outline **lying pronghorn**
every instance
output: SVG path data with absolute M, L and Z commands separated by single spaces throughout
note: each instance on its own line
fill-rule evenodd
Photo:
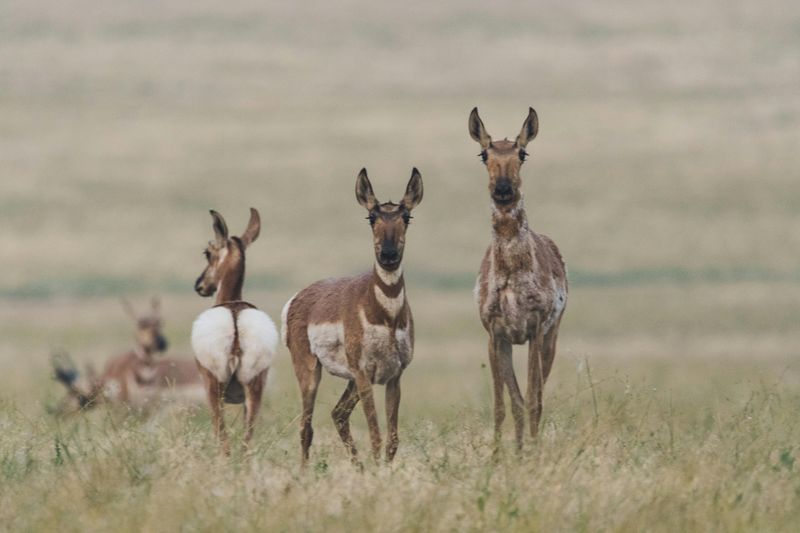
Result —
M 229 236 L 226 223 L 219 213 L 211 211 L 215 239 L 209 243 L 204 252 L 208 264 L 195 283 L 195 290 L 200 296 L 208 297 L 217 292 L 216 305 L 200 314 L 193 324 L 191 341 L 199 368 L 204 380 L 215 431 L 225 454 L 230 451 L 222 413 L 223 403 L 244 403 L 245 419 L 244 447 L 248 445 L 253 433 L 254 422 L 260 407 L 264 384 L 276 349 L 277 331 L 271 319 L 248 302 L 242 301 L 242 289 L 245 272 L 245 249 L 258 237 L 260 230 L 260 218 L 257 210 L 251 208 L 251 218 L 242 237 Z
M 58 410 L 63 413 L 69 411 L 68 403 L 77 403 L 77 408 L 88 408 L 102 401 L 123 403 L 133 407 L 141 407 L 150 402 L 167 399 L 185 399 L 194 400 L 202 396 L 202 380 L 192 359 L 157 357 L 167 349 L 167 341 L 163 334 L 159 301 L 155 297 L 151 303 L 150 315 L 137 316 L 130 304 L 123 299 L 123 306 L 127 314 L 135 321 L 136 348 L 108 360 L 102 373 L 98 376 L 88 367 L 85 383 L 79 384 L 78 373 L 68 356 L 59 354 L 52 359 L 56 379 L 67 387 L 68 395 L 61 403 Z
M 312 420 L 315 399 L 323 367 L 331 374 L 348 380 L 347 388 L 331 413 L 339 434 L 350 454 L 353 462 L 357 464 L 356 449 L 349 429 L 349 417 L 359 400 L 363 401 L 370 434 L 373 454 L 376 460 L 380 457 L 381 438 L 371 384 L 386 384 L 386 405 L 388 429 L 385 460 L 392 461 L 398 446 L 397 426 L 400 397 L 400 376 L 412 359 L 414 339 L 412 314 L 406 299 L 401 265 L 407 228 L 411 218 L 411 212 L 423 198 L 423 187 L 420 173 L 414 168 L 401 203 L 379 203 L 374 194 L 365 169 L 359 173 L 356 184 L 356 199 L 368 212 L 368 219 L 372 227 L 375 264 L 372 271 L 356 277 L 331 279 L 316 282 L 298 293 L 284 305 L 282 320 L 283 341 L 290 350 L 302 398 L 301 443 L 303 465 L 307 462 L 313 435 Z
M 482 323 L 489 334 L 489 355 L 494 387 L 495 440 L 498 445 L 505 413 L 503 394 L 504 385 L 508 387 L 514 417 L 517 449 L 521 449 L 524 429 L 523 399 L 514 372 L 512 361 L 512 344 L 529 343 L 527 403 L 531 436 L 536 437 L 542 410 L 542 392 L 554 359 L 559 325 L 567 300 L 566 268 L 558 249 L 551 239 L 530 229 L 523 203 L 519 170 L 527 155 L 525 148 L 538 132 L 537 113 L 531 108 L 520 133 L 514 142 L 508 140 L 492 141 L 475 108 L 468 119 L 470 136 L 481 145 L 481 157 L 489 172 L 489 190 L 492 201 L 492 241 L 483 259 L 476 289 Z

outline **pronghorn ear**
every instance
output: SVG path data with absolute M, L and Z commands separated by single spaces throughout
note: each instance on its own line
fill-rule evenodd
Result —
M 411 210 L 415 208 L 421 201 L 423 197 L 423 185 L 421 175 L 415 166 L 412 171 L 411 177 L 407 185 L 406 191 L 404 196 L 402 202 L 406 209 Z
M 368 178 L 366 169 L 362 168 L 357 177 L 355 192 L 357 200 L 361 206 L 370 211 L 378 205 L 378 201 L 374 194 L 371 184 Z
M 488 148 L 492 141 L 491 137 L 486 130 L 484 125 L 478 114 L 478 108 L 474 107 L 470 114 L 468 123 L 470 135 L 471 135 L 472 139 L 479 143 L 483 149 Z
M 221 247 L 226 246 L 228 237 L 228 230 L 227 225 L 223 217 L 217 212 L 213 210 L 209 210 L 213 220 L 213 228 L 215 235 L 217 245 Z
M 256 240 L 260 234 L 261 222 L 259 213 L 256 209 L 251 207 L 250 210 L 250 218 L 247 227 L 241 237 L 241 240 L 246 249 L 252 242 Z
M 158 296 L 153 296 L 151 299 L 151 309 L 155 317 L 160 317 L 161 304 L 160 299 Z
M 528 143 L 535 138 L 538 132 L 538 117 L 536 111 L 531 107 L 529 109 L 529 113 L 523 125 L 520 133 L 516 139 L 516 144 L 521 148 L 525 148 Z
M 120 298 L 120 302 L 125 313 L 134 321 L 138 321 L 138 317 L 132 305 L 128 299 L 124 297 Z

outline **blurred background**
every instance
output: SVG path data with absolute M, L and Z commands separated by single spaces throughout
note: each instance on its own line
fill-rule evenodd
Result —
M 426 192 L 409 232 L 405 260 L 408 294 L 418 327 L 416 359 L 406 375 L 407 390 L 421 392 L 411 403 L 440 398 L 437 387 L 448 383 L 443 409 L 464 405 L 488 406 L 486 341 L 470 291 L 490 236 L 488 178 L 466 129 L 468 113 L 476 105 L 493 138 L 516 137 L 530 105 L 538 111 L 541 128 L 522 176 L 531 227 L 555 239 L 569 266 L 571 289 L 550 396 L 588 360 L 599 376 L 638 370 L 641 379 L 656 385 L 686 380 L 685 367 L 705 368 L 704 384 L 733 369 L 743 375 L 774 370 L 784 380 L 799 381 L 800 321 L 800 97 L 800 4 L 791 1 L 559 2 L 215 2 L 203 0 L 28 2 L 0 2 L 0 380 L 2 395 L 34 411 L 58 388 L 50 381 L 47 356 L 56 346 L 70 351 L 78 361 L 99 361 L 132 347 L 132 328 L 117 300 L 126 295 L 143 311 L 151 295 L 161 295 L 172 354 L 190 356 L 188 334 L 193 317 L 213 302 L 196 297 L 191 286 L 205 264 L 200 252 L 212 235 L 208 208 L 221 211 L 234 234 L 244 229 L 250 205 L 262 211 L 262 237 L 248 251 L 245 297 L 278 319 L 282 305 L 296 291 L 318 278 L 355 273 L 371 266 L 370 231 L 353 193 L 356 172 L 366 166 L 380 200 L 399 199 L 414 165 L 422 171 Z M 271 397 L 297 401 L 287 353 L 282 349 Z M 332 404 L 343 384 L 325 379 L 332 391 L 324 401 Z

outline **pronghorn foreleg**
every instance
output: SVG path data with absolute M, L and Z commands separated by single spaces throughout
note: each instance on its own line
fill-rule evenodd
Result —
M 495 453 L 499 452 L 502 430 L 502 425 L 506 415 L 504 400 L 504 381 L 495 347 L 495 340 L 490 336 L 488 348 L 489 355 L 490 367 L 492 373 L 494 400 L 494 439 Z
M 358 466 L 360 463 L 357 458 L 357 451 L 350 430 L 349 419 L 353 410 L 356 406 L 359 400 L 356 384 L 355 380 L 350 380 L 344 392 L 331 413 L 331 415 L 340 437 L 343 441 L 353 463 Z
M 524 430 L 524 400 L 515 375 L 512 357 L 512 345 L 508 340 L 501 338 L 495 337 L 495 352 L 503 379 L 508 389 L 511 402 L 511 409 L 514 420 L 515 428 L 515 437 L 517 452 L 522 449 Z
M 363 372 L 359 370 L 355 375 L 355 381 L 359 397 L 363 404 L 369 430 L 373 456 L 376 462 L 380 460 L 381 444 L 381 438 L 378 420 L 377 411 L 375 405 L 372 386 L 371 382 Z
M 541 321 L 537 320 L 534 333 L 529 340 L 528 373 L 527 406 L 529 418 L 531 437 L 535 439 L 537 435 L 542 412 L 542 402 L 544 382 L 543 354 L 544 344 L 544 337 L 541 326 Z
M 401 397 L 400 376 L 387 382 L 385 394 L 385 404 L 387 420 L 387 439 L 385 457 L 387 463 L 392 461 L 396 453 L 399 444 L 398 427 L 398 419 L 400 399 Z

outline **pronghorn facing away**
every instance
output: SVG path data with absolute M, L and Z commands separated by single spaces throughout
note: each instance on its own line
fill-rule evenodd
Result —
M 315 399 L 323 367 L 331 374 L 348 380 L 348 385 L 332 413 L 334 423 L 354 463 L 358 464 L 356 449 L 350 432 L 349 417 L 360 399 L 363 403 L 369 429 L 373 455 L 376 460 L 380 458 L 381 438 L 372 389 L 372 384 L 385 384 L 388 432 L 386 448 L 386 460 L 391 462 L 399 445 L 397 432 L 401 374 L 413 356 L 414 336 L 412 314 L 406 299 L 401 263 L 403 255 L 406 231 L 411 218 L 411 212 L 421 201 L 423 194 L 422 178 L 415 167 L 401 203 L 379 203 L 374 194 L 365 168 L 358 174 L 356 185 L 356 199 L 367 211 L 372 230 L 375 261 L 372 271 L 356 277 L 331 279 L 316 282 L 298 293 L 284 305 L 282 320 L 282 339 L 290 350 L 302 398 L 301 436 L 302 464 L 306 464 L 313 435 L 312 420 Z
M 216 434 L 226 455 L 230 451 L 222 413 L 223 403 L 244 403 L 245 423 L 244 445 L 246 449 L 253 432 L 255 419 L 260 408 L 262 394 L 268 372 L 275 353 L 278 335 L 274 324 L 268 316 L 251 304 L 242 300 L 242 289 L 245 272 L 245 250 L 258 237 L 260 230 L 260 218 L 257 210 L 251 208 L 250 222 L 241 237 L 229 236 L 226 222 L 220 214 L 212 210 L 214 240 L 210 241 L 204 252 L 208 264 L 195 283 L 195 290 L 200 296 L 208 297 L 217 292 L 216 305 L 200 314 L 193 324 L 191 340 L 197 363 L 204 380 Z
M 527 155 L 525 148 L 538 132 L 537 113 L 531 108 L 520 133 L 514 142 L 508 140 L 492 141 L 474 107 L 469 118 L 470 136 L 482 146 L 480 155 L 489 173 L 489 190 L 492 201 L 492 240 L 482 262 L 476 288 L 481 320 L 490 337 L 488 349 L 494 388 L 495 441 L 498 446 L 505 413 L 503 390 L 508 387 L 515 427 L 517 449 L 521 449 L 524 429 L 524 402 L 514 372 L 512 361 L 512 344 L 529 343 L 527 405 L 531 436 L 536 437 L 541 416 L 543 388 L 551 369 L 555 355 L 558 330 L 567 299 L 566 268 L 558 249 L 551 239 L 530 229 L 522 200 L 520 168 Z
M 56 380 L 65 385 L 69 394 L 60 402 L 57 412 L 63 414 L 95 406 L 102 401 L 125 404 L 132 407 L 142 407 L 150 403 L 169 399 L 195 401 L 203 397 L 202 380 L 193 360 L 159 356 L 167 347 L 167 341 L 163 334 L 159 299 L 152 298 L 150 314 L 138 316 L 130 303 L 123 299 L 123 308 L 136 324 L 135 335 L 136 347 L 132 350 L 109 359 L 103 371 L 98 377 L 89 366 L 84 380 L 79 380 L 78 371 L 67 354 L 54 355 L 52 359 Z

